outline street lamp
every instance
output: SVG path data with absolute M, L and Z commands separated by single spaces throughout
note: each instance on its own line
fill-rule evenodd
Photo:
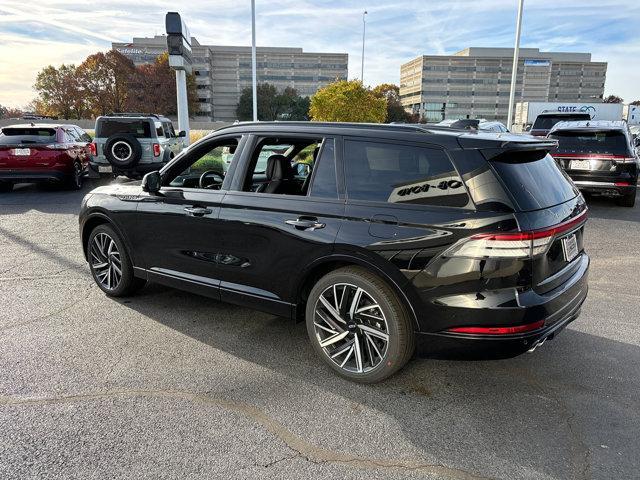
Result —
M 253 120 L 255 123 L 258 119 L 257 110 L 257 93 L 256 50 L 256 44 L 255 21 L 255 0 L 252 0 L 251 3 L 252 27 L 252 82 Z
M 519 3 L 516 26 L 516 36 L 513 61 L 512 71 L 511 86 L 509 100 L 507 124 L 507 128 L 511 131 L 513 124 L 513 115 L 515 95 L 517 75 L 521 29 L 523 9 L 524 0 L 519 0 Z
M 365 46 L 365 42 L 366 20 L 366 16 L 368 12 L 365 10 L 363 13 L 363 25 L 362 44 L 362 48 L 361 69 L 361 80 L 364 86 L 364 78 L 363 74 L 364 70 L 364 62 Z

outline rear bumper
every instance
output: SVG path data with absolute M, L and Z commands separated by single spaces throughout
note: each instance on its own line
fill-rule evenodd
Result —
M 610 181 L 584 180 L 574 180 L 575 185 L 582 191 L 589 193 L 611 196 L 622 196 L 634 193 L 636 189 L 636 181 L 629 182 L 629 180 L 625 179 L 620 182 Z M 629 183 L 629 185 L 621 185 L 621 183 Z
M 91 178 L 99 178 L 103 176 L 122 175 L 135 178 L 150 172 L 159 170 L 168 162 L 140 163 L 131 168 L 121 168 L 111 166 L 109 163 L 104 163 L 90 162 L 88 168 L 88 176 Z M 99 167 L 108 167 L 112 167 L 112 172 L 99 172 Z
M 482 326 L 516 326 L 525 325 L 544 320 L 544 325 L 540 328 L 523 333 L 509 334 L 479 334 L 456 333 L 446 331 L 417 333 L 419 352 L 430 356 L 467 356 L 483 358 L 490 357 L 498 358 L 518 355 L 555 336 L 567 325 L 579 316 L 581 307 L 586 298 L 588 290 L 588 275 L 589 259 L 586 254 L 582 254 L 577 269 L 567 281 L 550 292 L 540 295 L 531 290 L 516 296 L 517 306 L 477 309 L 449 307 L 449 310 L 464 310 L 449 313 L 455 318 L 465 317 L 471 320 L 473 325 Z
M 66 172 L 57 170 L 50 170 L 42 171 L 38 170 L 34 171 L 26 170 L 0 170 L 0 181 L 15 183 L 36 183 L 57 182 L 61 182 L 66 180 L 70 174 Z

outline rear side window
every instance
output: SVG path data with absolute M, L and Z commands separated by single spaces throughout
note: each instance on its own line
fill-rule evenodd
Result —
M 0 137 L 0 144 L 47 144 L 56 142 L 56 131 L 54 128 L 13 127 L 9 128 L 4 128 L 1 130 L 2 134 Z
M 313 165 L 313 181 L 309 195 L 313 197 L 332 198 L 337 198 L 337 188 L 334 146 L 334 139 L 325 139 L 319 154 L 319 158 L 316 159 Z
M 514 199 L 520 211 L 528 211 L 546 208 L 563 203 L 578 195 L 571 182 L 552 157 L 548 154 L 541 158 L 539 153 L 522 153 L 510 155 L 508 160 L 492 161 L 490 162 L 504 183 Z
M 149 122 L 145 120 L 138 120 L 134 121 L 130 120 L 110 119 L 105 119 L 98 122 L 96 130 L 96 137 L 107 138 L 116 134 L 129 134 L 134 136 L 137 138 L 151 138 L 151 127 Z
M 470 202 L 462 181 L 445 152 L 439 149 L 401 144 L 346 140 L 344 149 L 345 165 L 345 177 L 348 199 L 396 203 L 462 207 Z
M 614 130 L 608 131 L 597 131 L 580 130 L 576 131 L 558 131 L 549 136 L 558 140 L 559 144 L 557 151 L 560 153 L 592 153 L 622 155 L 629 155 L 629 149 L 626 136 L 623 132 Z

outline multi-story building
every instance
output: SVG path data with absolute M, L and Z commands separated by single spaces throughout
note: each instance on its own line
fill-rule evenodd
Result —
M 202 45 L 192 36 L 192 61 L 197 87 L 199 111 L 194 113 L 202 120 L 225 121 L 232 121 L 236 119 L 236 110 L 243 88 L 251 86 L 251 47 Z M 275 85 L 280 91 L 288 86 L 295 88 L 300 96 L 311 96 L 320 88 L 338 79 L 346 79 L 348 68 L 348 53 L 318 53 L 304 52 L 302 48 L 257 47 L 257 79 L 259 83 L 266 82 Z M 156 57 L 167 49 L 165 36 L 156 36 L 151 38 L 134 38 L 132 43 L 113 43 L 112 47 L 129 58 L 136 64 L 152 63 Z
M 428 121 L 438 121 L 451 118 L 483 118 L 505 122 L 507 117 L 514 50 L 509 48 L 483 48 L 471 47 L 449 56 L 421 56 L 402 65 L 400 75 L 400 97 L 405 109 L 419 114 Z M 537 49 L 521 48 L 519 58 L 515 102 L 528 101 L 601 102 L 603 97 L 607 62 L 591 62 L 591 53 L 541 52 Z

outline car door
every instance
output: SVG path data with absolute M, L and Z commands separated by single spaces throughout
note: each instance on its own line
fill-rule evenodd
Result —
M 220 207 L 225 194 L 224 181 L 216 166 L 221 166 L 221 152 L 225 145 L 240 144 L 235 153 L 240 153 L 242 137 L 236 135 L 216 138 L 202 144 L 178 161 L 172 163 L 162 172 L 163 184 L 158 193 L 143 193 L 137 208 L 138 221 L 134 233 L 134 249 L 143 252 L 144 267 L 149 279 L 180 288 L 184 288 L 218 298 L 219 282 L 217 268 L 219 248 L 219 236 L 218 232 Z M 201 179 L 208 172 L 217 172 L 205 177 L 210 179 L 212 188 L 202 188 Z
M 264 167 L 256 166 L 262 155 L 257 145 L 263 144 L 272 149 L 275 142 L 259 137 L 253 139 L 252 146 L 243 157 L 234 186 L 224 197 L 220 215 L 220 247 L 223 260 L 219 266 L 221 297 L 223 301 L 245 305 L 280 315 L 286 316 L 291 315 L 297 287 L 296 280 L 303 269 L 319 259 L 331 254 L 336 236 L 341 225 L 344 208 L 343 200 L 338 197 L 336 175 L 335 137 L 319 137 L 321 144 L 310 180 L 307 184 L 306 194 L 265 193 L 253 191 L 246 181 L 248 174 Z

